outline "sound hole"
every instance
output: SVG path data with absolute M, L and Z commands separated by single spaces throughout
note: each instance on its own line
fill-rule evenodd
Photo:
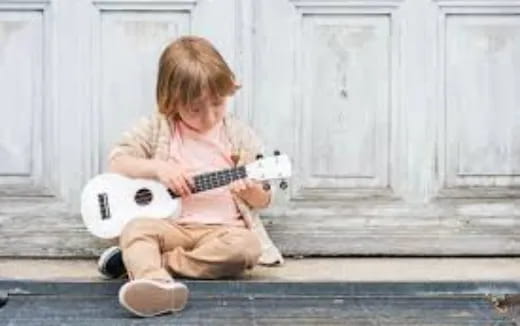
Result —
M 137 191 L 134 199 L 137 204 L 142 206 L 147 205 L 151 202 L 153 198 L 153 194 L 152 193 L 149 189 L 143 188 Z

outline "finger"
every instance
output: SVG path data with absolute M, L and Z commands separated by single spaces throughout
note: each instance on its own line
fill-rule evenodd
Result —
M 190 188 L 191 189 L 195 189 L 195 182 L 193 176 L 186 174 L 185 173 L 184 177 L 188 184 L 189 184 Z
M 182 183 L 179 182 L 178 178 L 171 178 L 172 182 L 175 188 L 175 190 L 179 196 L 184 197 L 186 196 L 186 191 L 183 186 Z
M 173 179 L 172 181 L 174 190 L 177 195 L 183 197 L 185 196 L 184 191 L 182 188 L 182 186 L 178 183 L 176 179 Z
M 184 178 L 185 177 L 180 176 L 177 180 L 178 183 L 182 189 L 185 196 L 187 196 L 191 194 L 191 190 L 190 187 L 187 182 Z
M 175 194 L 176 195 L 180 196 L 180 195 L 174 183 L 173 184 L 173 180 L 169 179 L 168 179 L 166 183 L 167 187 L 172 190 Z
M 234 181 L 232 181 L 228 186 L 231 192 L 236 192 L 236 182 Z
M 184 182 L 188 188 L 190 193 L 191 193 L 194 188 L 195 190 L 195 184 L 193 178 L 190 176 L 185 174 L 183 175 L 182 175 Z
M 230 184 L 230 188 L 232 192 L 237 193 L 241 191 L 241 188 L 239 180 L 238 181 L 234 181 Z
M 244 179 L 244 184 L 246 188 L 250 188 L 254 186 L 254 182 L 250 179 Z
M 237 180 L 237 185 L 238 191 L 242 191 L 246 189 L 246 186 L 243 180 Z
M 187 172 L 188 171 L 186 167 L 185 166 L 181 164 L 180 167 L 180 174 L 192 188 L 195 184 L 192 176 Z
M 181 197 L 185 197 L 187 196 L 187 192 L 184 186 L 177 180 L 176 181 L 176 186 L 179 191 L 179 192 L 181 196 Z

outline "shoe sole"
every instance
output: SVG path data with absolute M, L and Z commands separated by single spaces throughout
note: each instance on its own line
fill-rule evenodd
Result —
M 105 266 L 106 260 L 107 262 L 107 257 L 111 256 L 115 251 L 120 251 L 120 247 L 114 246 L 104 251 L 98 260 L 98 272 L 104 276 L 104 277 L 109 279 L 113 279 L 114 277 L 110 275 L 106 272 Z M 114 278 L 119 278 L 123 277 L 128 273 L 124 273 L 118 277 Z
M 163 284 L 160 282 L 149 280 L 134 280 L 123 285 L 119 292 L 119 301 L 121 305 L 136 315 L 142 317 L 150 317 L 172 312 L 177 312 L 183 310 L 187 302 L 189 293 L 188 289 L 184 284 L 176 282 Z

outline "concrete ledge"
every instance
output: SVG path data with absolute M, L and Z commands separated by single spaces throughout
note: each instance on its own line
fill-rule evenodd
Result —
M 514 297 L 507 294 L 519 293 L 520 287 L 518 283 L 504 282 L 359 282 L 273 282 L 251 281 L 185 281 L 191 293 L 187 308 L 178 313 L 147 319 L 136 318 L 120 306 L 117 300 L 117 293 L 123 280 L 83 282 L 0 280 L 0 297 L 5 298 L 5 305 L 0 308 L 0 325 L 51 326 L 58 325 L 154 325 L 210 325 L 214 326 L 275 325 L 392 325 L 396 326 L 439 325 L 504 325 L 514 326 L 516 315 L 502 298 Z
M 495 281 L 520 282 L 520 258 L 307 258 L 305 259 L 288 259 L 284 265 L 277 267 L 258 267 L 244 275 L 243 280 L 279 282 L 420 282 L 427 282 L 458 281 L 462 282 Z M 0 278 L 7 279 L 62 280 L 82 280 L 89 281 L 102 280 L 97 271 L 95 260 L 67 259 L 12 259 L 2 258 L 0 262 Z

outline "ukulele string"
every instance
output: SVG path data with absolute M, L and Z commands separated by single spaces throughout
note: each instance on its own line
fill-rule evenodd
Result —
M 195 189 L 192 189 L 197 192 L 211 189 L 228 184 L 232 181 L 240 179 L 245 178 L 245 169 L 243 172 L 240 169 L 233 169 L 229 170 L 225 170 L 220 172 L 200 175 L 195 177 Z M 137 200 L 144 199 L 148 200 L 153 197 L 153 193 L 147 193 L 140 195 L 138 194 L 133 197 Z M 215 178 L 211 177 L 215 175 Z M 241 172 L 243 173 L 239 174 Z

